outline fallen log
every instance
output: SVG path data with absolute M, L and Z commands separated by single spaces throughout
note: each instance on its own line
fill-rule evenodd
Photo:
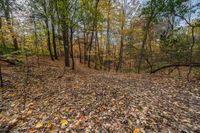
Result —
M 16 65 L 20 63 L 20 61 L 16 59 L 9 59 L 3 56 L 0 56 L 0 61 L 2 61 L 10 64 L 11 65 Z
M 180 67 L 200 67 L 200 63 L 192 63 L 190 64 L 172 64 L 163 66 L 154 70 L 150 72 L 152 74 L 164 69 L 172 67 L 177 67 L 175 68 Z

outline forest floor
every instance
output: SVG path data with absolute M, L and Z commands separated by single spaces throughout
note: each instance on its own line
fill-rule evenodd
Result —
M 0 132 L 8 131 L 13 132 L 28 132 L 32 133 L 37 132 L 42 132 L 46 133 L 51 132 L 83 132 L 87 133 L 92 132 L 106 133 L 110 132 L 119 133 L 138 133 L 138 129 L 142 133 L 144 132 L 149 133 L 159 132 L 164 133 L 200 133 L 200 81 L 189 82 L 180 79 L 156 75 L 140 74 L 123 74 L 111 72 L 93 70 L 77 64 L 77 69 L 73 71 L 67 68 L 64 73 L 63 64 L 63 60 L 53 62 L 44 58 L 39 61 L 41 62 L 39 68 L 31 59 L 29 64 L 31 64 L 28 73 L 24 72 L 23 67 L 2 67 L 4 83 L 3 94 L 3 106 L 0 113 Z

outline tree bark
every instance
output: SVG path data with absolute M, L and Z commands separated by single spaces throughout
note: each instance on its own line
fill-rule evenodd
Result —
M 74 56 L 73 49 L 73 29 L 74 28 L 70 27 L 70 41 L 71 49 L 71 53 L 72 67 L 73 71 L 75 68 Z
M 11 23 L 10 13 L 11 13 L 10 9 L 9 0 L 5 0 L 5 6 L 3 1 L 3 6 L 6 19 L 7 23 L 8 26 L 10 31 L 13 42 L 13 43 L 15 50 L 18 50 L 19 49 L 17 39 L 14 31 L 13 26 Z
M 36 49 L 37 63 L 39 67 L 39 54 L 38 43 L 38 39 L 37 28 L 35 20 L 35 18 L 33 15 L 33 22 L 34 34 L 34 38 L 35 38 L 34 42 Z
M 0 15 L 0 31 L 2 43 L 4 47 L 6 47 L 4 35 L 2 29 L 2 24 L 3 26 L 2 22 L 3 24 L 2 19 L 2 17 Z
M 80 41 L 79 32 L 78 30 L 78 41 L 79 53 L 79 62 L 82 63 L 82 54 Z
M 62 36 L 61 38 L 62 34 L 61 25 L 60 21 L 61 23 L 59 13 L 57 0 L 55 0 L 55 5 L 56 17 L 58 21 L 57 25 L 59 26 L 57 27 L 58 29 L 57 28 L 58 36 L 57 34 L 58 38 L 59 50 L 59 52 L 57 52 L 57 56 L 59 54 L 61 57 L 61 50 L 62 52 L 61 48 L 62 42 L 61 44 Z
M 66 24 L 64 19 L 62 23 L 63 29 L 63 42 L 64 46 L 65 60 L 65 65 L 66 67 L 70 67 L 70 61 L 69 56 L 70 58 L 69 53 L 69 35 L 68 31 L 69 33 L 68 28 Z
M 146 43 L 148 34 L 151 21 L 151 18 L 147 20 L 147 24 L 145 28 L 145 31 L 143 40 L 141 48 L 139 61 L 138 66 L 138 73 L 140 73 L 141 65 L 144 54 L 144 50 Z
M 47 37 L 47 45 L 49 52 L 51 60 L 54 60 L 51 47 L 50 34 L 49 28 L 48 19 L 46 18 L 45 24 L 46 23 Z
M 48 16 L 45 16 L 45 21 L 47 33 L 47 45 L 49 52 L 51 60 L 54 60 L 51 47 L 50 34 L 49 27 L 49 23 Z M 45 15 L 47 15 L 47 8 L 46 5 L 47 7 L 46 3 L 47 5 L 46 1 L 44 1 L 44 5 L 43 6 Z
M 121 34 L 121 40 L 120 47 L 119 60 L 116 68 L 116 72 L 120 71 L 118 70 L 121 69 L 123 60 L 123 55 L 124 41 L 124 32 L 123 34 L 124 26 L 124 22 L 122 22 L 121 29 L 122 33 Z M 124 15 L 124 11 L 123 9 L 123 13 Z
M 55 31 L 54 20 L 54 14 L 55 16 L 54 8 L 54 4 L 56 6 L 57 3 L 52 3 L 55 1 L 49 1 L 51 2 L 50 5 L 51 18 L 51 22 L 52 34 L 52 38 L 53 46 L 54 56 L 57 61 L 58 57 L 57 52 L 56 41 Z
M 96 21 L 97 17 L 97 11 L 99 0 L 97 0 L 95 4 L 95 10 L 94 14 L 93 25 L 92 29 L 90 42 L 89 45 L 89 49 L 88 62 L 88 67 L 91 67 L 91 54 L 92 46 L 94 35 L 95 28 L 97 24 L 97 19 Z
M 88 57 L 87 55 L 88 51 L 87 45 L 88 43 L 88 35 L 85 30 L 84 28 L 84 63 L 86 64 L 88 60 L 87 56 Z M 86 36 L 86 34 L 87 34 L 87 35 Z
M 102 59 L 100 49 L 100 45 L 99 47 L 100 44 L 99 43 L 98 32 L 96 32 L 96 38 L 97 48 L 98 58 L 100 65 L 100 69 L 102 69 L 103 60 Z
M 107 65 L 106 66 L 109 72 L 110 70 L 110 8 L 111 7 L 109 7 L 107 15 L 107 38 L 106 53 Z M 109 0 L 109 6 L 110 6 L 111 0 Z
M 195 44 L 195 40 L 194 31 L 194 26 L 191 27 L 192 37 L 192 43 L 190 49 L 190 53 L 189 57 L 190 55 L 189 64 L 190 62 L 189 70 L 187 74 L 187 79 L 189 80 L 190 79 L 190 75 L 192 71 L 192 65 L 191 64 L 193 60 L 193 48 Z
M 3 87 L 3 77 L 2 77 L 2 68 L 1 68 L 1 64 L 0 64 L 0 87 Z M 1 88 L 2 89 L 2 88 Z M 2 91 L 2 90 L 1 90 Z
M 58 59 L 57 52 L 56 41 L 55 32 L 55 28 L 53 22 L 52 24 L 52 36 L 53 46 L 54 52 L 54 56 L 56 60 Z
M 91 65 L 91 53 L 93 40 L 94 34 L 94 27 L 91 34 L 90 44 L 89 42 L 89 48 L 88 61 L 88 66 L 90 69 Z

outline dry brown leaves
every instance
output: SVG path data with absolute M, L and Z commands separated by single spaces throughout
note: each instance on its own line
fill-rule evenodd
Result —
M 15 132 L 28 132 L 32 133 L 37 132 L 88 132 L 101 132 L 105 133 L 110 132 L 116 132 L 123 133 L 128 132 L 132 133 L 145 132 L 157 132 L 170 133 L 183 132 L 187 133 L 194 132 L 200 132 L 200 86 L 198 82 L 189 83 L 185 81 L 173 78 L 162 78 L 158 76 L 123 74 L 119 74 L 90 70 L 84 68 L 79 66 L 77 71 L 73 71 L 68 68 L 63 76 L 63 65 L 61 60 L 50 64 L 45 58 L 45 62 L 41 63 L 39 67 L 30 67 L 28 79 L 27 80 L 26 75 L 21 68 L 4 68 L 3 71 L 4 79 L 7 84 L 3 92 L 3 104 L 6 109 L 0 113 L 0 125 L 1 129 L 8 130 Z

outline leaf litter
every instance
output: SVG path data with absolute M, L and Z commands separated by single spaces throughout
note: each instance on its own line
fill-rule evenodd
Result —
M 28 80 L 24 78 L 26 77 L 25 74 L 20 67 L 8 67 L 3 70 L 3 75 L 6 75 L 3 80 L 11 82 L 9 86 L 4 88 L 3 99 L 3 104 L 7 109 L 0 112 L 0 128 L 2 131 L 19 132 L 60 132 L 86 132 L 109 133 L 107 132 L 122 133 L 154 132 L 173 133 L 179 132 L 188 133 L 196 133 L 200 132 L 200 85 L 198 81 L 190 83 L 186 81 L 169 77 L 162 77 L 158 75 L 136 74 L 122 74 L 111 72 L 104 72 L 89 69 L 83 66 L 78 65 L 75 71 L 67 69 L 64 73 L 62 61 L 58 61 L 54 63 L 45 61 L 38 67 L 30 67 L 29 76 Z M 24 86 L 24 81 L 28 81 L 26 86 Z M 25 91 L 26 99 L 24 99 L 24 89 Z

